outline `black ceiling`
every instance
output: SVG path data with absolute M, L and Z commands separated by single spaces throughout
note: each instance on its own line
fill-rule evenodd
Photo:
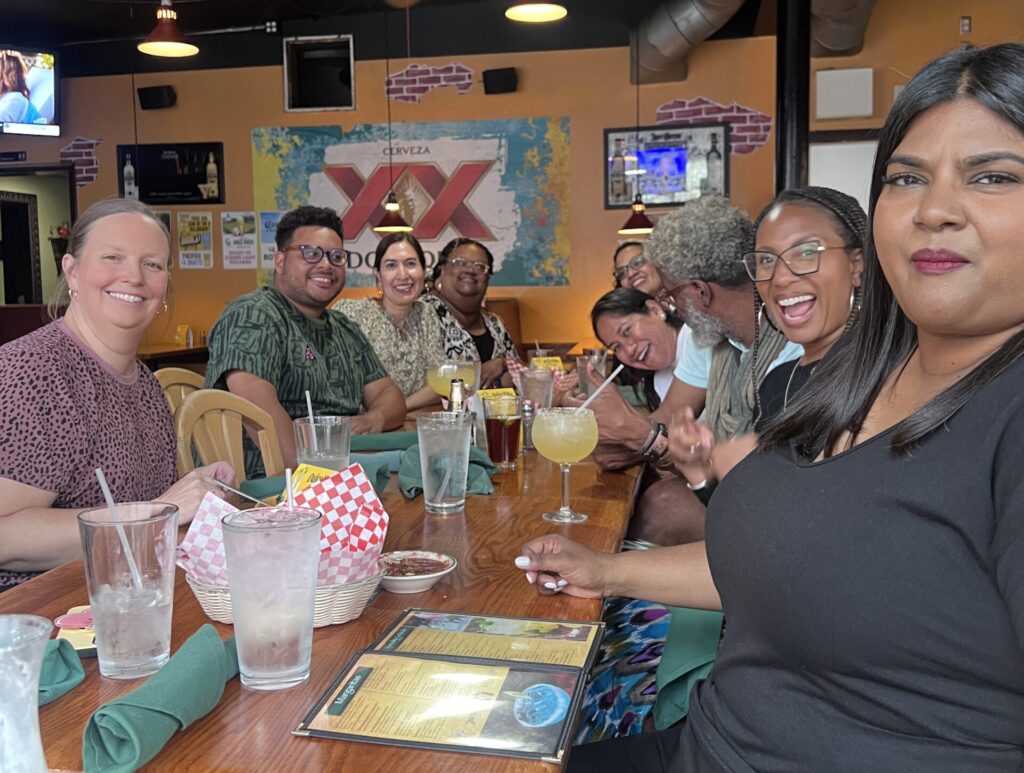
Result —
M 509 0 L 421 0 L 408 11 L 392 7 L 403 0 L 273 0 L 174 0 L 180 26 L 200 47 L 200 55 L 182 60 L 157 59 L 136 53 L 134 45 L 153 28 L 158 0 L 0 0 L 0 43 L 19 46 L 59 47 L 63 77 L 180 69 L 199 69 L 277 64 L 281 61 L 281 36 L 342 33 L 354 34 L 356 59 L 379 59 L 385 56 L 385 28 L 390 56 L 438 56 L 618 46 L 627 45 L 629 31 L 663 0 L 562 0 L 570 12 L 566 20 L 544 25 L 523 25 L 505 20 L 503 13 Z M 743 37 L 755 34 L 761 0 L 747 0 L 738 15 L 713 37 Z M 233 28 L 260 28 L 268 21 L 277 21 L 278 35 L 247 31 L 211 35 L 202 33 Z

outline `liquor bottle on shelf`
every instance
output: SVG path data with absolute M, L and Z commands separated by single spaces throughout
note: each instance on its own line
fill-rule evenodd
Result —
M 123 193 L 125 198 L 139 199 L 138 189 L 136 183 L 136 177 L 135 168 L 132 161 L 130 152 L 125 154 L 125 163 L 122 171 Z
M 217 198 L 218 194 L 219 176 L 217 164 L 213 152 L 209 152 L 208 159 L 206 166 L 206 177 L 207 189 L 209 193 L 208 198 Z
M 711 147 L 706 155 L 708 188 L 711 193 L 723 194 L 725 190 L 724 181 L 724 171 L 722 155 L 718 148 L 718 133 L 711 133 Z
M 622 152 L 623 141 L 620 139 L 615 140 L 615 149 L 610 162 L 609 175 L 609 192 L 612 200 L 619 203 L 628 201 L 628 193 L 626 176 L 625 171 L 625 159 Z

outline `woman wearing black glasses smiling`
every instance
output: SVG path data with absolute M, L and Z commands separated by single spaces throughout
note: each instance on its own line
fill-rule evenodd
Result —
M 515 344 L 500 318 L 483 308 L 483 303 L 493 268 L 493 256 L 484 245 L 472 239 L 458 238 L 449 242 L 441 251 L 433 273 L 433 292 L 424 296 L 424 300 L 435 308 L 441 320 L 446 357 L 457 359 L 479 360 L 481 364 L 481 384 L 486 387 L 499 382 L 506 387 L 512 384 L 506 370 L 505 357 L 518 358 Z
M 615 287 L 620 287 L 638 290 L 653 297 L 672 314 L 677 313 L 674 301 L 664 286 L 664 282 L 658 267 L 645 256 L 643 243 L 638 241 L 625 241 L 616 248 L 613 258 Z

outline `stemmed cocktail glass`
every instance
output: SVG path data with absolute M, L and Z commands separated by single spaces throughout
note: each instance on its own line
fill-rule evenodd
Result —
M 533 425 L 532 436 L 534 447 L 546 458 L 561 465 L 562 477 L 562 504 L 558 510 L 544 513 L 543 519 L 560 523 L 576 523 L 586 521 L 587 515 L 571 510 L 569 503 L 569 474 L 571 464 L 578 462 L 593 451 L 598 441 L 598 426 L 593 413 L 590 409 L 567 408 L 538 409 Z
M 480 380 L 480 361 L 466 360 L 446 359 L 434 366 L 427 368 L 426 375 L 428 385 L 438 394 L 446 399 L 449 397 L 452 379 L 463 379 L 467 398 L 475 392 Z

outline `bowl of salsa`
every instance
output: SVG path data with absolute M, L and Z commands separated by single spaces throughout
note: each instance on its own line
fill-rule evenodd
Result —
M 420 550 L 398 551 L 381 554 L 379 561 L 383 572 L 382 583 L 385 590 L 395 593 L 404 594 L 418 593 L 429 589 L 442 577 L 455 569 L 457 562 L 455 558 L 446 554 Z

